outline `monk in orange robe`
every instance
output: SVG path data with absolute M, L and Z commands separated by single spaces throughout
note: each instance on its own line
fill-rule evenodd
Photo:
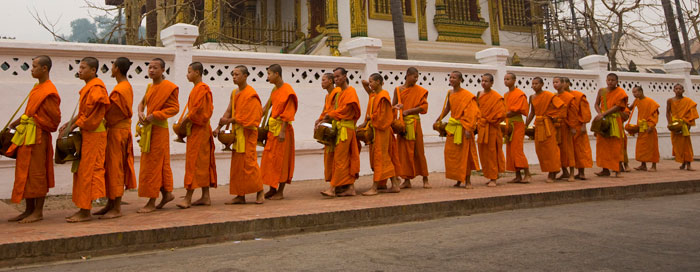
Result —
M 280 200 L 284 198 L 283 193 L 286 184 L 290 184 L 294 173 L 295 147 L 294 131 L 291 124 L 294 119 L 298 105 L 297 97 L 292 87 L 282 79 L 282 67 L 276 63 L 267 68 L 268 76 L 268 81 L 275 86 L 269 98 L 271 110 L 269 120 L 269 130 L 261 161 L 262 179 L 263 183 L 270 187 L 269 191 L 265 194 L 265 198 L 273 200 Z
M 532 87 L 535 92 L 530 98 L 531 110 L 526 122 L 528 126 L 534 119 L 535 123 L 535 147 L 540 166 L 541 171 L 548 173 L 547 183 L 552 183 L 556 177 L 556 174 L 561 167 L 561 160 L 559 148 L 556 138 L 556 131 L 553 120 L 560 116 L 564 103 L 552 93 L 547 91 L 542 90 L 544 83 L 540 77 L 535 77 L 532 81 Z
M 398 157 L 396 142 L 391 126 L 395 114 L 392 108 L 391 98 L 388 92 L 382 89 L 383 82 L 383 78 L 379 73 L 375 73 L 370 76 L 370 81 L 362 80 L 363 85 L 368 94 L 373 94 L 369 99 L 367 112 L 368 120 L 359 127 L 369 126 L 374 132 L 374 136 L 373 141 L 370 145 L 370 164 L 374 173 L 373 178 L 373 184 L 371 188 L 362 194 L 366 196 L 377 195 L 379 187 L 383 182 L 386 187 L 386 180 L 391 178 L 392 187 L 385 192 L 392 193 L 396 193 L 400 192 L 400 188 L 399 180 L 397 179 L 394 165 L 398 164 Z
M 333 73 L 325 73 L 322 77 L 321 85 L 323 89 L 327 91 L 327 95 L 326 95 L 323 109 L 319 117 L 315 123 L 315 128 L 323 121 L 323 117 L 333 108 L 333 103 L 335 95 L 341 90 L 335 87 L 333 80 Z M 324 177 L 326 182 L 330 182 L 332 176 L 333 162 L 333 148 L 329 146 L 324 146 Z
M 81 59 L 78 72 L 79 76 L 86 84 L 80 91 L 78 115 L 59 129 L 59 135 L 65 135 L 77 127 L 81 128 L 82 142 L 79 161 L 74 161 L 74 165 L 78 165 L 77 170 L 73 174 L 73 185 L 72 200 L 80 210 L 65 220 L 70 223 L 88 221 L 92 219 L 90 212 L 93 200 L 106 196 L 105 187 L 105 155 L 107 136 L 104 118 L 110 104 L 108 94 L 105 85 L 96 75 L 99 64 L 98 59 L 91 57 Z
M 135 189 L 137 185 L 134 168 L 134 160 L 131 130 L 131 123 L 133 99 L 133 90 L 126 76 L 131 64 L 130 59 L 123 57 L 119 57 L 114 61 L 111 71 L 111 76 L 117 80 L 117 84 L 114 89 L 109 95 L 110 105 L 105 115 L 105 119 L 107 128 L 107 143 L 105 155 L 105 178 L 106 184 L 105 186 L 108 202 L 104 208 L 97 212 L 92 215 L 100 215 L 100 219 L 107 219 L 121 217 L 121 200 L 125 189 Z
M 506 114 L 506 110 L 503 97 L 491 88 L 493 84 L 493 75 L 487 73 L 483 75 L 481 83 L 483 90 L 477 94 L 477 100 L 481 114 L 481 117 L 478 122 L 478 138 L 477 140 L 482 170 L 485 178 L 490 179 L 486 186 L 491 187 L 497 186 L 496 182 L 500 173 L 505 171 L 505 160 L 502 148 L 502 133 L 500 129 L 500 123 L 505 120 Z
M 212 94 L 209 86 L 202 82 L 203 66 L 200 62 L 193 62 L 188 67 L 187 79 L 195 85 L 189 95 L 186 114 L 180 125 L 180 129 L 185 128 L 187 136 L 186 146 L 184 186 L 187 192 L 182 202 L 176 205 L 180 208 L 188 208 L 192 205 L 196 206 L 201 205 L 207 206 L 211 205 L 211 200 L 209 192 L 210 187 L 217 188 L 217 176 L 214 152 L 215 152 L 215 147 L 212 130 L 210 124 L 210 119 L 213 113 L 213 103 Z M 193 193 L 196 188 L 201 188 L 202 192 L 201 198 L 195 202 L 191 202 Z
M 566 84 L 562 77 L 553 77 L 553 86 L 557 91 L 556 97 L 560 99 L 564 104 L 560 112 L 561 114 L 555 121 L 555 127 L 557 127 L 557 139 L 559 144 L 562 174 L 558 179 L 563 180 L 565 179 L 570 182 L 575 181 L 574 177 L 575 161 L 573 139 L 573 135 L 577 132 L 572 128 L 578 124 L 578 109 L 574 103 L 574 96 L 565 89 Z
M 657 172 L 656 165 L 660 159 L 658 141 L 658 137 L 656 129 L 656 124 L 658 123 L 659 109 L 660 105 L 650 98 L 646 97 L 641 86 L 635 86 L 632 91 L 635 98 L 635 100 L 632 105 L 632 111 L 637 110 L 637 124 L 639 128 L 636 145 L 636 154 L 635 159 L 641 163 L 641 165 L 634 169 L 641 171 Z M 647 169 L 647 162 L 652 163 L 651 168 Z
M 474 95 L 467 90 L 461 88 L 461 84 L 464 80 L 461 72 L 453 71 L 450 75 L 450 84 L 454 88 L 448 91 L 448 98 L 442 112 L 436 122 L 440 122 L 448 113 L 452 113 L 446 126 L 447 136 L 444 149 L 445 171 L 446 178 L 456 180 L 455 187 L 459 187 L 462 182 L 465 183 L 465 189 L 473 189 L 470 179 L 472 170 L 479 170 L 479 160 L 473 133 L 477 126 L 477 122 L 480 117 L 480 111 Z
M 360 104 L 355 89 L 348 85 L 347 72 L 344 68 L 339 67 L 334 70 L 334 80 L 336 85 L 340 90 L 334 99 L 333 109 L 328 112 L 324 118 L 324 121 L 328 122 L 332 121 L 338 132 L 334 148 L 334 152 L 332 176 L 329 189 L 321 192 L 322 195 L 330 197 L 341 196 L 354 196 L 356 193 L 354 184 L 359 175 L 360 165 L 358 144 L 355 133 L 355 126 L 356 122 L 361 116 Z M 336 187 L 348 185 L 347 189 L 341 193 L 336 194 Z
M 178 86 L 162 77 L 165 70 L 165 62 L 158 57 L 149 62 L 148 73 L 153 82 L 149 86 L 145 95 L 138 107 L 139 122 L 143 124 L 141 137 L 139 144 L 142 153 L 140 163 L 138 196 L 150 198 L 146 205 L 137 211 L 141 213 L 147 213 L 161 208 L 175 198 L 172 194 L 173 186 L 173 177 L 170 163 L 169 132 L 167 119 L 179 113 L 179 105 L 178 98 L 179 90 Z M 162 198 L 157 207 L 155 203 L 160 191 Z
M 229 106 L 221 119 L 217 128 L 214 132 L 215 137 L 219 136 L 221 128 L 229 124 L 233 124 L 233 132 L 236 140 L 233 144 L 233 150 L 231 159 L 230 174 L 230 182 L 229 193 L 237 197 L 224 204 L 245 204 L 245 194 L 256 193 L 256 204 L 262 204 L 264 201 L 264 196 L 263 185 L 257 160 L 257 150 L 256 152 L 258 129 L 262 115 L 262 106 L 258 94 L 247 82 L 249 72 L 246 66 L 237 65 L 232 72 L 233 82 L 239 87 L 232 92 Z
M 689 98 L 683 96 L 684 88 L 682 84 L 675 84 L 674 89 L 675 97 L 668 99 L 667 104 L 666 116 L 669 124 L 670 124 L 674 121 L 680 121 L 682 125 L 681 131 L 671 133 L 671 137 L 673 149 L 673 154 L 677 162 L 681 163 L 680 170 L 685 169 L 689 171 L 695 171 L 691 167 L 691 163 L 694 158 L 692 143 L 689 130 L 691 126 L 695 126 L 695 119 L 699 118 L 697 108 L 697 104 Z
M 403 116 L 406 127 L 406 133 L 397 137 L 398 154 L 400 162 L 396 170 L 398 175 L 405 180 L 400 188 L 411 188 L 411 180 L 419 175 L 423 177 L 423 188 L 427 189 L 432 187 L 429 182 L 428 177 L 428 169 L 424 151 L 423 134 L 419 114 L 426 114 L 428 109 L 428 103 L 427 101 L 428 91 L 417 84 L 419 73 L 415 67 L 409 67 L 406 72 L 405 83 L 396 89 L 392 103 L 397 110 L 403 110 Z M 397 95 L 400 96 L 400 104 Z
M 60 98 L 56 89 L 50 79 L 51 59 L 44 55 L 33 58 L 31 71 L 32 77 L 37 79 L 38 83 L 30 91 L 26 108 L 24 114 L 9 126 L 16 130 L 13 142 L 6 154 L 16 154 L 15 177 L 11 200 L 14 203 L 19 203 L 25 198 L 25 211 L 19 215 L 8 220 L 12 222 L 29 223 L 38 221 L 43 219 L 43 208 L 46 195 L 50 189 L 54 187 L 53 149 L 51 132 L 56 131 L 60 122 L 61 114 L 59 106 Z M 35 131 L 34 140 L 27 132 Z
M 609 73 L 606 78 L 607 88 L 600 89 L 596 99 L 595 108 L 598 114 L 594 120 L 601 120 L 605 118 L 606 122 L 610 122 L 610 135 L 601 135 L 596 132 L 596 164 L 604 170 L 595 174 L 599 176 L 610 176 L 612 171 L 616 172 L 615 177 L 622 177 L 620 173 L 620 165 L 624 160 L 624 125 L 622 119 L 621 114 L 627 107 L 627 95 L 623 89 L 618 86 L 618 76 L 613 73 Z
M 506 143 L 506 170 L 515 172 L 515 178 L 508 183 L 529 183 L 531 179 L 531 175 L 529 171 L 529 164 L 525 155 L 524 150 L 525 125 L 522 116 L 528 116 L 528 112 L 529 106 L 527 98 L 524 92 L 515 86 L 516 79 L 516 75 L 512 73 L 507 73 L 504 78 L 504 83 L 509 90 L 504 94 L 504 98 L 506 110 L 506 125 L 511 128 L 511 133 L 503 136 Z M 523 170 L 525 177 L 523 178 L 520 170 Z
M 581 180 L 586 180 L 585 173 L 585 168 L 590 168 L 593 166 L 592 153 L 588 136 L 586 129 L 586 124 L 592 119 L 589 103 L 585 95 L 581 91 L 570 90 L 571 82 L 569 78 L 564 77 L 565 84 L 564 88 L 574 96 L 571 106 L 575 109 L 577 117 L 571 126 L 574 130 L 573 140 L 574 144 L 574 150 L 575 166 L 578 170 L 577 175 L 573 178 Z

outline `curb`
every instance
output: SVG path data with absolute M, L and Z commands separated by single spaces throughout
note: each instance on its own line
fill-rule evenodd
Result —
M 83 256 L 99 256 L 197 245 L 237 240 L 248 240 L 257 237 L 271 237 L 304 233 L 405 222 L 428 220 L 440 218 L 516 209 L 531 208 L 591 201 L 614 200 L 694 193 L 700 191 L 700 180 L 686 180 L 658 183 L 640 184 L 611 187 L 594 188 L 469 199 L 361 209 L 249 220 L 214 223 L 115 233 L 7 244 L 0 245 L 0 267 L 36 264 L 42 262 L 79 259 Z

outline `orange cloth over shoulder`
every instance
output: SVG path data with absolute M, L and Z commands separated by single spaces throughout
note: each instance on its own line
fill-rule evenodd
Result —
M 552 93 L 547 91 L 542 91 L 538 94 L 533 95 L 532 100 L 532 104 L 535 114 L 535 145 L 536 151 L 540 165 L 541 171 L 546 172 L 558 172 L 561 167 L 560 153 L 556 138 L 556 130 L 553 123 L 553 119 L 561 115 L 564 103 Z
M 324 177 L 326 182 L 330 182 L 332 177 L 333 161 L 333 148 L 329 146 L 324 146 Z M 333 109 L 335 95 L 340 91 L 340 87 L 335 87 L 330 93 L 325 96 L 325 102 L 323 110 L 318 119 L 319 120 L 323 119 L 328 112 Z
M 245 89 L 232 93 L 235 104 L 231 106 L 233 107 L 235 123 L 243 127 L 245 142 L 245 152 L 239 153 L 234 150 L 232 154 L 230 172 L 230 195 L 242 196 L 264 190 L 257 158 L 257 152 L 256 150 L 258 133 L 257 128 L 261 122 L 262 114 L 262 107 L 260 99 L 253 87 L 247 85 Z
M 502 148 L 502 133 L 500 129 L 500 123 L 505 119 L 506 113 L 505 104 L 502 96 L 494 90 L 487 92 L 481 92 L 477 99 L 482 118 L 478 122 L 478 137 L 477 141 L 478 145 L 481 164 L 483 174 L 487 179 L 494 180 L 498 178 L 498 172 L 505 172 L 505 158 Z
M 20 203 L 22 199 L 45 197 L 49 190 L 49 188 L 53 188 L 55 184 L 53 162 L 53 143 L 51 133 L 56 131 L 60 123 L 61 116 L 60 107 L 60 98 L 54 84 L 48 80 L 33 87 L 30 93 L 24 114 L 34 119 L 37 128 L 36 133 L 36 144 L 28 146 L 25 145 L 19 146 L 12 145 L 7 152 L 17 152 L 14 184 L 11 199 L 13 203 Z
M 153 125 L 151 135 L 150 151 L 142 153 L 140 162 L 139 185 L 138 191 L 139 197 L 157 198 L 161 188 L 171 193 L 173 189 L 173 179 L 172 170 L 170 166 L 170 144 L 169 129 Z M 178 100 L 179 90 L 178 86 L 168 80 L 164 80 L 158 84 L 151 85 L 145 97 L 146 113 L 147 116 L 151 114 L 158 120 L 166 120 L 179 112 L 179 102 Z
M 333 168 L 331 182 L 331 186 L 336 187 L 344 185 L 354 184 L 355 181 L 359 176 L 360 165 L 358 144 L 356 139 L 354 125 L 361 115 L 360 105 L 356 90 L 349 85 L 345 90 L 341 90 L 336 97 L 334 104 L 334 108 L 328 112 L 329 116 L 336 121 L 352 123 L 352 128 L 345 126 L 347 135 L 347 139 L 341 140 L 336 144 L 334 149 Z M 339 133 L 342 128 L 338 127 Z
M 612 171 L 620 171 L 618 164 L 624 160 L 624 146 L 625 136 L 624 125 L 620 116 L 614 117 L 607 117 L 609 118 L 613 118 L 614 122 L 617 122 L 619 131 L 620 138 L 616 137 L 605 137 L 601 135 L 596 135 L 596 165 L 600 167 L 608 169 Z M 627 102 L 628 96 L 622 88 L 619 87 L 613 90 L 607 90 L 607 94 L 603 94 L 601 89 L 600 107 L 603 113 L 612 107 L 619 106 L 623 112 L 627 107 Z M 619 150 L 619 152 L 610 152 L 613 150 Z M 606 99 L 602 99 L 604 95 Z
M 133 103 L 133 92 L 132 87 L 129 82 L 125 80 L 117 84 L 109 95 L 110 105 L 105 115 L 105 119 L 107 127 L 107 143 L 105 156 L 106 188 L 106 194 L 109 199 L 114 199 L 123 195 L 125 189 L 134 189 L 137 187 L 134 166 L 133 141 L 131 131 L 131 120 L 133 113 L 132 109 Z
M 79 111 L 77 120 L 75 124 L 80 128 L 82 135 L 82 145 L 80 161 L 77 172 L 73 174 L 73 186 L 72 199 L 76 206 L 82 209 L 91 209 L 91 202 L 96 199 L 106 196 L 105 185 L 105 157 L 107 137 L 107 131 L 99 131 L 100 127 L 104 128 L 104 118 L 110 103 L 107 91 L 103 82 L 98 78 L 94 78 L 83 87 L 80 92 Z
M 455 144 L 454 139 L 455 135 L 448 133 L 445 143 L 444 154 L 446 178 L 461 181 L 465 181 L 466 177 L 470 175 L 472 170 L 479 170 L 479 159 L 476 145 L 473 133 L 477 126 L 477 122 L 481 116 L 479 108 L 476 101 L 476 97 L 468 90 L 460 88 L 460 91 L 452 92 L 449 97 L 449 106 L 451 117 L 459 121 L 462 129 L 462 140 L 461 144 Z M 468 137 L 466 132 L 471 133 Z
M 262 177 L 263 183 L 273 188 L 278 188 L 280 183 L 291 183 L 294 171 L 295 155 L 295 145 L 294 130 L 292 124 L 298 108 L 298 103 L 297 96 L 289 83 L 285 83 L 280 87 L 273 91 L 270 98 L 271 102 L 270 119 L 275 119 L 287 123 L 286 128 L 284 141 L 279 141 L 279 137 L 274 135 L 271 128 L 268 134 L 267 141 L 263 153 L 261 161 Z
M 429 175 L 424 149 L 423 134 L 420 119 L 415 121 L 415 140 L 408 140 L 404 137 L 397 137 L 398 154 L 400 163 L 396 166 L 397 175 L 405 179 L 411 179 L 419 175 L 426 177 Z M 400 91 L 399 93 L 404 110 L 415 108 L 421 108 L 419 114 L 426 114 L 428 109 L 428 103 L 427 101 L 428 91 L 419 85 L 415 85 Z M 395 97 L 394 101 L 398 101 Z
M 204 187 L 217 187 L 217 174 L 214 154 L 215 147 L 212 130 L 210 124 L 210 120 L 213 113 L 213 103 L 212 94 L 209 86 L 202 82 L 194 86 L 189 95 L 187 109 L 188 107 L 187 118 L 192 122 L 191 133 L 187 136 L 186 147 L 186 160 L 184 182 L 184 186 L 187 190 L 191 190 Z
M 633 103 L 633 109 L 637 111 L 637 124 L 642 126 L 645 130 L 638 132 L 635 153 L 635 159 L 640 162 L 647 162 L 658 163 L 660 159 L 658 141 L 658 136 L 656 128 L 656 124 L 658 123 L 659 112 L 658 110 L 660 105 L 652 99 L 648 97 L 641 99 L 636 99 Z
M 512 121 L 511 118 L 506 119 L 508 124 L 512 127 L 511 135 L 504 135 L 511 141 L 506 141 L 506 170 L 510 171 L 514 171 L 517 169 L 529 168 L 529 164 L 525 155 L 524 150 L 525 124 L 522 120 Z M 527 97 L 523 91 L 516 87 L 511 91 L 504 94 L 504 99 L 507 112 L 516 112 L 527 117 L 529 113 L 529 106 Z
M 672 118 L 681 119 L 688 125 L 688 129 L 695 124 L 695 119 L 699 118 L 698 116 L 697 105 L 694 101 L 687 97 L 683 97 L 682 99 L 678 100 L 671 99 L 671 114 Z M 673 152 L 676 161 L 681 163 L 693 161 L 694 157 L 691 136 L 684 136 L 678 133 L 671 133 L 672 138 Z
M 575 167 L 578 168 L 589 168 L 593 167 L 592 152 L 588 135 L 585 129 L 582 131 L 585 126 L 591 119 L 591 114 L 590 105 L 586 97 L 582 92 L 576 91 L 570 91 L 575 96 L 572 104 L 577 110 L 577 114 L 578 120 L 577 125 L 573 127 L 576 131 L 573 137 L 574 145 Z
M 371 108 L 368 113 L 371 125 L 374 129 L 374 141 L 370 147 L 370 159 L 373 172 L 374 172 L 373 181 L 382 181 L 395 176 L 396 174 L 394 165 L 399 164 L 396 140 L 391 128 L 391 124 L 394 119 L 394 111 L 391 104 L 391 99 L 387 90 L 382 90 L 371 99 Z
M 555 95 L 564 103 L 558 120 L 559 127 L 558 130 L 558 139 L 560 152 L 561 166 L 564 167 L 575 167 L 574 143 L 573 136 L 570 129 L 579 125 L 578 108 L 575 104 L 573 95 L 569 92 L 564 91 Z

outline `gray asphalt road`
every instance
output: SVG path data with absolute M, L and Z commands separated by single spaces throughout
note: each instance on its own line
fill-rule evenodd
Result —
M 700 194 L 617 201 L 595 202 L 458 217 L 429 221 L 306 234 L 279 238 L 227 243 L 170 250 L 96 258 L 26 268 L 26 270 L 51 271 L 317 271 L 473 271 L 696 271 L 700 271 Z

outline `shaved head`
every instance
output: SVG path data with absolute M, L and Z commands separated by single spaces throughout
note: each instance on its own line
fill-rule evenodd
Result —
M 85 57 L 80 61 L 85 63 L 91 68 L 93 68 L 97 70 L 99 66 L 99 62 L 96 58 L 92 57 Z
M 32 59 L 34 60 L 38 60 L 39 65 L 42 66 L 46 66 L 48 71 L 50 71 L 52 66 L 52 61 L 50 57 L 46 55 L 41 55 L 34 58 Z
M 200 75 L 203 75 L 203 66 L 201 62 L 194 62 L 189 65 L 194 71 L 199 72 Z
M 163 70 L 164 68 L 165 70 L 165 61 L 161 58 L 155 58 L 151 60 L 154 62 L 158 62 Z

